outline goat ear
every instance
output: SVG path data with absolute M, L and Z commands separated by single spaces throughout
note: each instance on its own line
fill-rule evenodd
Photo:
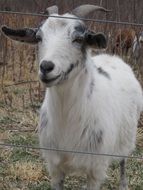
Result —
M 16 29 L 12 29 L 5 26 L 4 27 L 3 25 L 1 29 L 4 34 L 11 39 L 14 40 L 21 42 L 30 43 L 30 44 L 34 44 L 38 43 L 40 39 L 37 38 L 36 35 L 38 29 L 34 28 L 30 28 Z
M 101 48 L 100 49 L 108 47 L 107 46 L 107 40 L 104 34 L 102 33 L 95 33 L 91 31 L 88 31 L 85 36 L 85 41 L 88 46 L 92 48 L 97 48 L 97 49 Z

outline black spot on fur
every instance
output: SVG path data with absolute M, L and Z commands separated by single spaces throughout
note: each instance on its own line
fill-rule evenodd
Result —
M 89 141 L 91 145 L 92 148 L 93 146 L 97 148 L 99 147 L 99 146 L 103 141 L 103 134 L 102 130 L 97 131 L 97 132 L 93 130 L 89 132 L 91 133 L 90 136 Z
M 85 136 L 87 132 L 89 127 L 87 126 L 89 125 L 85 126 L 85 128 L 83 129 L 81 137 L 84 137 Z
M 70 64 L 69 68 L 67 70 L 66 75 L 68 75 L 73 69 L 75 67 L 74 64 Z
M 93 92 L 95 85 L 94 79 L 92 79 L 89 85 L 89 91 L 87 97 L 90 98 Z
M 99 130 L 96 135 L 97 141 L 99 144 L 103 142 L 103 131 L 101 130 Z
M 64 80 L 68 79 L 68 75 L 72 72 L 73 69 L 79 65 L 79 61 L 77 61 L 76 64 L 72 63 L 70 65 L 66 72 L 63 72 L 63 75 L 62 80 Z
M 91 129 L 88 125 L 86 125 L 82 132 L 81 137 L 82 138 L 83 138 L 87 135 L 89 140 L 88 143 L 88 149 L 89 147 L 92 151 L 93 148 L 96 148 L 97 149 L 100 145 L 101 144 L 103 143 L 103 131 L 101 130 L 96 131 Z
M 45 110 L 41 110 L 40 117 L 40 127 L 39 125 L 40 129 L 40 133 L 42 130 L 42 129 L 46 127 L 48 123 L 47 112 Z
M 97 69 L 99 73 L 100 74 L 101 74 L 106 77 L 106 78 L 111 79 L 109 74 L 104 70 L 100 67 L 98 68 Z

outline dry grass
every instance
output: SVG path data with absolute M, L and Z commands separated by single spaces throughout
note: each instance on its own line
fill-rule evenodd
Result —
M 139 147 L 143 149 L 143 126 L 142 128 L 138 128 L 137 137 L 137 143 Z
M 0 141 L 1 143 L 10 138 L 10 132 L 8 131 L 3 131 L 5 132 L 1 132 L 0 135 Z
M 41 180 L 43 176 L 44 176 L 43 171 L 42 165 L 38 163 L 34 163 L 30 161 L 26 162 L 27 161 L 23 162 L 19 162 L 19 161 L 13 164 L 13 163 L 10 164 L 7 173 L 8 171 L 8 174 L 12 176 L 14 180 L 18 178 L 21 180 L 25 180 L 30 182 L 37 181 Z

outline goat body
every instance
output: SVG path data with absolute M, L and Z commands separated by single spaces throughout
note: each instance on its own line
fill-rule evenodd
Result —
M 66 82 L 65 84 L 47 89 L 45 99 L 41 110 L 40 129 L 39 138 L 40 136 L 41 147 L 52 147 L 57 149 L 61 149 L 78 151 L 93 152 L 99 154 L 128 155 L 131 153 L 135 146 L 137 124 L 142 108 L 142 93 L 139 84 L 135 78 L 133 73 L 128 65 L 127 65 L 119 58 L 115 56 L 103 55 L 99 55 L 92 58 L 89 56 L 85 63 L 85 67 L 76 78 Z M 85 172 L 91 179 L 93 175 L 97 182 L 101 183 L 104 177 L 107 168 L 113 158 L 109 157 L 86 155 L 64 153 L 43 151 L 43 155 L 49 164 L 48 169 L 54 170 L 51 167 L 52 164 L 57 170 L 56 176 L 59 171 L 64 174 L 72 171 Z

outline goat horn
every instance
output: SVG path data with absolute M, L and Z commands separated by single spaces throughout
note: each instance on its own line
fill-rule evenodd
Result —
M 44 14 L 50 15 L 53 14 L 58 14 L 58 8 L 55 4 L 54 6 L 49 7 L 45 10 Z
M 109 12 L 112 10 L 108 10 L 100 6 L 90 5 L 91 4 L 87 4 L 79 6 L 72 11 L 72 15 L 73 14 L 79 17 L 85 17 L 86 16 L 90 13 L 96 10 L 100 10 L 105 12 Z

